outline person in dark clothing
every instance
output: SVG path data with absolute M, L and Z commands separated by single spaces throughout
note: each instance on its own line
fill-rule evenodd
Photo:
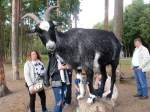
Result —
M 45 81 L 44 81 L 46 86 L 50 85 L 49 84 L 49 80 L 51 77 L 51 84 L 53 91 L 55 99 L 55 104 L 53 112 L 62 112 L 63 108 L 63 105 L 65 101 L 66 91 L 66 84 L 70 83 L 69 82 L 69 79 L 67 74 L 65 72 L 66 67 L 67 68 L 65 63 L 64 65 L 63 59 L 54 53 L 55 54 L 49 54 L 49 63 L 47 72 L 47 76 L 45 77 Z

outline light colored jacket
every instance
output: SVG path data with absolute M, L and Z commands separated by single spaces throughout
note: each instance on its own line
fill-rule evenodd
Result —
M 36 75 L 34 68 L 35 69 L 31 61 L 27 61 L 24 65 L 24 75 L 25 81 L 27 84 L 29 88 L 30 86 L 34 85 L 35 81 L 36 83 L 37 77 L 39 77 L 37 73 Z M 37 61 L 42 64 L 44 66 L 42 62 L 39 60 Z
M 140 46 L 139 51 L 139 56 L 138 54 L 139 60 L 139 65 L 140 63 L 139 67 L 143 69 L 141 70 L 145 72 L 149 70 L 148 69 L 146 66 L 148 65 L 146 65 L 147 63 L 150 59 L 150 55 L 148 50 L 145 46 L 141 45 L 143 46 Z M 150 68 L 149 69 L 150 71 Z

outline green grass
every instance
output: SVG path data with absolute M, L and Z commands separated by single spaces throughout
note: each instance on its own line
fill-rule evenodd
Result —
M 125 59 L 120 59 L 120 61 L 118 67 L 122 72 L 128 74 L 130 77 L 132 73 L 131 68 L 131 58 L 127 58 Z M 45 65 L 46 69 L 47 68 L 48 60 L 48 55 L 41 55 L 42 60 Z M 21 64 L 19 64 L 19 69 L 21 78 L 23 75 L 23 70 L 25 61 Z M 7 68 L 4 70 L 8 71 L 10 70 L 11 71 L 12 70 L 12 66 L 9 62 L 9 64 L 5 64 L 5 68 Z
M 124 65 L 131 65 L 131 58 L 123 58 L 125 59 L 120 59 L 120 60 L 119 64 Z
M 41 55 L 42 60 L 46 66 L 48 63 L 48 55 Z

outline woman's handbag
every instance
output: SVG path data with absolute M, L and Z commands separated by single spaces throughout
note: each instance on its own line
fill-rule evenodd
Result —
M 44 85 L 43 80 L 38 80 L 38 82 L 37 80 L 33 86 L 35 92 L 39 92 L 43 90 L 44 89 Z

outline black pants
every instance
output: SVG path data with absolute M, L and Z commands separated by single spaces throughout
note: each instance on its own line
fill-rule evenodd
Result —
M 41 100 L 42 111 L 46 111 L 46 99 L 45 90 L 43 90 L 37 93 L 39 96 Z M 29 104 L 30 110 L 31 112 L 35 112 L 35 106 L 36 94 L 30 94 L 30 91 L 29 93 L 30 99 L 30 103 Z
M 66 105 L 67 104 L 71 104 L 72 96 L 72 85 L 71 84 L 66 86 L 67 88 L 67 89 L 65 100 Z

